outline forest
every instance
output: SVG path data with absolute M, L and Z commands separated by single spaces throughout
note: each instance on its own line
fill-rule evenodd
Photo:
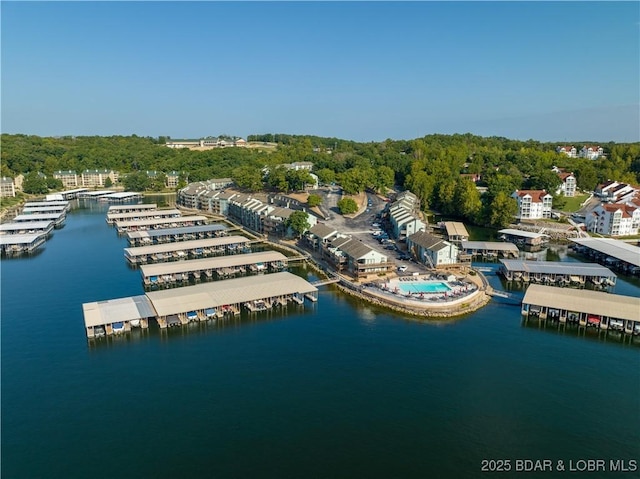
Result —
M 421 198 L 423 207 L 478 224 L 501 225 L 511 215 L 514 205 L 509 196 L 515 189 L 545 189 L 553 193 L 561 180 L 550 170 L 554 166 L 573 172 L 581 189 L 592 190 L 596 184 L 611 179 L 634 184 L 640 182 L 640 143 L 616 143 L 576 142 L 572 144 L 579 150 L 584 144 L 599 144 L 605 150 L 605 157 L 595 160 L 567 157 L 556 152 L 557 143 L 513 140 L 501 137 L 482 137 L 469 134 L 434 134 L 411 140 L 387 140 L 380 142 L 357 142 L 335 138 L 280 134 L 249 135 L 248 141 L 277 143 L 277 149 L 243 148 L 225 148 L 200 151 L 167 148 L 164 144 L 167 137 L 112 136 L 58 137 L 54 138 L 15 134 L 3 134 L 0 168 L 1 175 L 13 177 L 19 174 L 42 173 L 50 177 L 55 170 L 75 170 L 79 173 L 86 169 L 105 168 L 117 170 L 123 175 L 149 170 L 181 172 L 189 182 L 218 177 L 231 177 L 243 188 L 256 191 L 264 188 L 281 191 L 297 190 L 305 181 L 306 174 L 278 168 L 280 164 L 305 161 L 314 162 L 314 171 L 323 183 L 338 182 L 348 194 L 370 189 L 378 191 L 395 186 L 412 190 Z M 479 174 L 482 180 L 476 185 L 487 187 L 486 194 L 480 195 L 474 183 L 460 174 Z

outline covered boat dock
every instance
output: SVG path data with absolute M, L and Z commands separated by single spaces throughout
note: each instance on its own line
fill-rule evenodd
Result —
M 268 282 L 263 276 L 251 276 L 166 290 L 146 293 L 157 313 L 156 320 L 161 328 L 186 324 L 192 321 L 204 321 L 229 315 L 239 315 L 243 305 L 250 312 L 263 311 L 280 305 L 285 306 L 291 301 L 302 305 L 305 295 L 316 298 L 318 289 L 302 278 L 288 272 L 270 274 Z
M 136 221 L 116 221 L 115 223 L 118 233 L 125 233 L 129 231 L 135 231 L 155 229 L 166 228 L 175 228 L 179 226 L 193 226 L 205 224 L 207 219 L 206 216 L 194 215 L 192 216 L 184 216 L 172 218 L 147 219 Z
M 162 244 L 129 248 L 124 248 L 124 254 L 126 259 L 133 265 L 199 258 L 240 253 L 246 253 L 250 252 L 249 244 L 251 240 L 242 236 L 228 236 L 224 237 Z
M 179 209 L 172 209 L 154 210 L 146 209 L 146 210 L 130 212 L 108 212 L 106 216 L 106 222 L 111 225 L 116 222 L 139 221 L 150 219 L 171 218 L 175 218 L 183 216 L 182 215 Z
M 606 238 L 580 238 L 571 240 L 574 244 L 574 250 L 596 261 L 628 274 L 636 275 L 640 275 L 640 248 L 619 240 Z
M 523 299 L 522 308 L 522 314 L 528 317 L 536 317 L 542 320 L 556 320 L 560 322 L 576 323 L 581 326 L 594 327 L 603 330 L 617 330 L 629 334 L 640 335 L 640 298 L 586 290 L 569 290 L 543 285 L 531 285 L 527 290 Z
M 36 221 L 34 222 L 26 222 L 12 223 L 14 222 L 0 224 L 0 235 L 36 234 L 43 234 L 48 237 L 52 232 L 54 228 L 54 224 L 53 221 Z
M 462 241 L 467 241 L 469 237 L 469 234 L 465 226 L 462 222 L 458 222 L 446 221 L 444 224 L 444 229 L 445 229 L 448 241 L 457 245 L 460 245 Z
M 136 231 L 127 233 L 128 241 L 131 246 L 138 246 L 160 244 L 171 242 L 179 242 L 199 239 L 216 238 L 226 235 L 228 229 L 226 225 L 217 223 L 203 225 L 174 228 L 167 228 L 156 230 Z
M 192 260 L 153 264 L 141 266 L 141 274 L 145 287 L 157 286 L 162 287 L 168 287 L 186 283 L 192 280 L 197 281 L 202 280 L 223 279 L 240 274 L 282 271 L 287 265 L 287 258 L 281 253 L 274 251 L 261 252 Z
M 542 261 L 507 260 L 502 258 L 498 273 L 504 276 L 507 281 L 513 281 L 550 284 L 556 284 L 560 286 L 567 286 L 580 287 L 589 282 L 596 286 L 605 288 L 615 286 L 617 276 L 609 269 L 596 263 L 577 263 Z
M 138 192 L 117 192 L 98 197 L 100 201 L 117 203 L 118 202 L 123 202 L 142 199 L 143 195 Z
M 157 203 L 146 203 L 148 204 L 142 203 L 144 204 L 126 205 L 113 205 L 109 207 L 107 214 L 116 213 L 127 213 L 139 211 L 146 211 L 153 210 L 157 209 Z
M 78 188 L 76 189 L 68 190 L 56 193 L 55 194 L 56 197 L 62 197 L 62 199 L 66 200 L 77 199 L 81 193 L 89 191 L 89 189 L 87 188 Z
M 116 192 L 113 190 L 99 190 L 97 191 L 88 191 L 79 193 L 78 198 L 81 199 L 97 199 L 106 195 L 110 195 Z
M 30 222 L 35 222 L 50 221 L 54 223 L 54 227 L 60 228 L 64 225 L 66 218 L 66 213 L 65 211 L 57 213 L 46 213 L 26 214 L 22 214 L 17 216 L 13 218 L 13 222 L 21 223 Z
M 487 259 L 496 259 L 500 256 L 506 258 L 512 257 L 517 258 L 519 254 L 517 246 L 512 243 L 504 242 L 467 241 L 461 241 L 461 249 L 465 254 L 473 256 L 480 256 Z
M 34 233 L 32 234 L 18 234 L 0 235 L 0 249 L 2 254 L 9 255 L 15 255 L 27 253 L 27 254 L 35 252 L 38 248 L 44 244 L 46 240 L 46 234 L 42 233 Z
M 156 318 L 156 313 L 152 304 L 145 295 L 86 303 L 82 305 L 87 338 L 94 338 L 107 335 L 120 334 L 126 332 L 131 331 L 132 327 L 148 328 L 148 322 L 150 318 Z
M 545 234 L 506 228 L 498 231 L 502 240 L 519 245 L 533 247 L 539 247 L 547 243 L 549 239 L 549 236 Z
M 71 205 L 69 201 L 63 200 L 50 200 L 46 201 L 31 201 L 24 204 L 24 208 L 42 207 L 53 206 L 64 206 L 66 211 L 70 210 Z
M 63 205 L 52 205 L 50 206 L 28 206 L 30 207 L 25 206 L 22 211 L 22 214 L 39 214 L 58 213 L 67 211 L 67 207 Z

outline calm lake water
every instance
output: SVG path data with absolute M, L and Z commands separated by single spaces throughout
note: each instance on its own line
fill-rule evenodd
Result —
M 481 477 L 482 459 L 535 460 L 626 459 L 640 460 L 640 351 L 637 340 L 522 323 L 518 307 L 495 302 L 467 318 L 449 323 L 412 320 L 380 310 L 323 287 L 317 304 L 290 308 L 286 314 L 262 315 L 162 332 L 152 327 L 148 332 L 89 343 L 85 337 L 81 303 L 143 294 L 139 272 L 128 268 L 122 250 L 127 244 L 104 221 L 107 206 L 87 201 L 69 213 L 65 228 L 56 231 L 41 254 L 31 258 L 1 261 L 2 364 L 2 478 L 368 478 Z M 639 285 L 620 278 L 616 293 L 640 295 Z M 499 285 L 498 277 L 489 275 L 490 282 Z

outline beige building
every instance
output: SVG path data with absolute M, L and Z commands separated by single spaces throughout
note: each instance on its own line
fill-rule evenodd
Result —
M 94 170 L 86 170 L 82 173 L 81 177 L 82 187 L 94 187 L 98 186 L 101 187 L 105 186 L 105 182 L 108 177 L 114 185 L 118 182 L 119 178 L 119 173 L 112 170 L 103 169 L 99 170 L 98 169 Z
M 0 197 L 16 197 L 16 192 L 14 182 L 12 178 L 6 177 L 0 177 Z
M 81 185 L 78 176 L 75 171 L 71 170 L 59 170 L 53 172 L 53 177 L 60 180 L 65 188 L 76 188 Z

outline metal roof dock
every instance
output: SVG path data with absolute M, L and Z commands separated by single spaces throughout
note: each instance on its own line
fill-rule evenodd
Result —
M 576 244 L 575 249 L 598 261 L 602 261 L 606 264 L 620 269 L 626 273 L 633 274 L 640 274 L 640 248 L 616 239 L 602 238 L 577 238 L 570 240 Z
M 131 246 L 138 246 L 167 243 L 168 242 L 176 242 L 217 237 L 225 235 L 228 229 L 226 225 L 218 223 L 211 224 L 173 228 L 167 228 L 156 230 L 135 231 L 127 233 L 128 241 Z
M 44 234 L 48 236 L 53 231 L 54 225 L 53 221 L 37 221 L 31 222 L 8 223 L 0 224 L 0 235 L 5 235 L 28 234 L 31 232 L 39 234 Z
M 25 253 L 32 253 L 45 243 L 46 235 L 45 233 L 34 233 L 32 234 L 16 234 L 0 235 L 0 249 L 3 254 L 10 255 Z
M 514 229 L 510 229 L 508 228 L 497 231 L 499 232 L 505 240 L 510 241 L 516 244 L 520 243 L 532 246 L 537 246 L 542 244 L 548 241 L 549 236 L 541 233 L 537 233 Z
M 186 216 L 171 218 L 150 219 L 135 221 L 116 221 L 115 223 L 118 233 L 123 233 L 130 231 L 163 228 L 169 227 L 188 226 L 203 224 L 207 221 L 206 216 L 194 215 L 192 216 Z
M 217 279 L 223 279 L 235 274 L 244 274 L 248 270 L 254 273 L 273 271 L 280 271 L 287 266 L 287 257 L 276 251 L 260 252 L 191 260 L 166 262 L 141 266 L 141 275 L 145 286 L 167 286 L 187 282 L 191 279 L 197 280 L 204 279 L 213 279 L 214 272 Z
M 158 209 L 154 210 L 146 210 L 130 212 L 108 212 L 106 216 L 106 222 L 109 224 L 114 224 L 115 222 L 140 221 L 149 219 L 170 218 L 181 217 L 182 215 L 180 210 L 176 209 L 165 209 L 161 210 Z
M 55 227 L 60 227 L 64 224 L 66 217 L 66 212 L 60 212 L 58 213 L 28 214 L 24 214 L 18 215 L 13 218 L 13 222 L 32 222 L 53 221 Z
M 447 236 L 448 241 L 458 244 L 462 241 L 466 241 L 469 237 L 469 234 L 464 224 L 462 222 L 444 221 L 444 226 Z
M 124 248 L 124 254 L 126 259 L 132 264 L 140 264 L 160 262 L 173 259 L 177 259 L 198 258 L 222 254 L 220 253 L 248 252 L 249 239 L 242 236 L 225 236 L 225 237 L 169 243 L 146 246 L 128 248 Z
M 92 338 L 121 332 L 130 331 L 132 326 L 146 328 L 148 327 L 148 319 L 156 316 L 155 310 L 147 297 L 143 295 L 131 297 L 115 299 L 103 301 L 86 303 L 82 305 L 87 338 Z
M 592 326 L 603 330 L 610 329 L 616 329 L 629 334 L 640 335 L 640 298 L 586 290 L 561 289 L 556 287 L 540 285 L 531 285 L 527 290 L 523 299 L 522 308 L 522 314 L 528 316 L 536 316 L 543 320 L 547 319 L 577 323 L 581 326 Z
M 51 206 L 28 206 L 30 207 L 25 206 L 22 211 L 22 214 L 43 214 L 61 212 L 67 212 L 67 206 L 61 205 L 53 205 Z
M 492 257 L 496 257 L 500 254 L 506 257 L 509 256 L 518 257 L 519 253 L 519 249 L 513 243 L 503 242 L 468 241 L 461 241 L 461 249 L 468 253 L 466 254 L 487 256 Z
M 81 199 L 94 199 L 107 195 L 115 193 L 115 191 L 111 190 L 100 190 L 98 191 L 91 191 L 81 192 L 78 194 L 78 198 Z
M 140 199 L 144 196 L 138 192 L 118 192 L 98 197 L 100 201 L 113 202 L 121 202 L 130 201 L 136 199 Z
M 517 281 L 555 284 L 564 285 L 584 285 L 587 280 L 595 285 L 605 287 L 614 286 L 617 278 L 616 274 L 607 268 L 595 263 L 577 263 L 542 261 L 507 260 L 501 259 L 501 265 L 498 272 L 504 276 L 508 281 Z
M 142 203 L 144 204 L 126 205 L 113 205 L 108 208 L 107 214 L 116 213 L 123 213 L 139 211 L 144 211 L 153 210 L 157 209 L 157 203 L 146 203 L 148 204 Z
M 24 204 L 24 208 L 40 207 L 53 206 L 64 206 L 67 211 L 70 209 L 70 202 L 65 200 L 50 200 L 48 201 L 31 201 Z

